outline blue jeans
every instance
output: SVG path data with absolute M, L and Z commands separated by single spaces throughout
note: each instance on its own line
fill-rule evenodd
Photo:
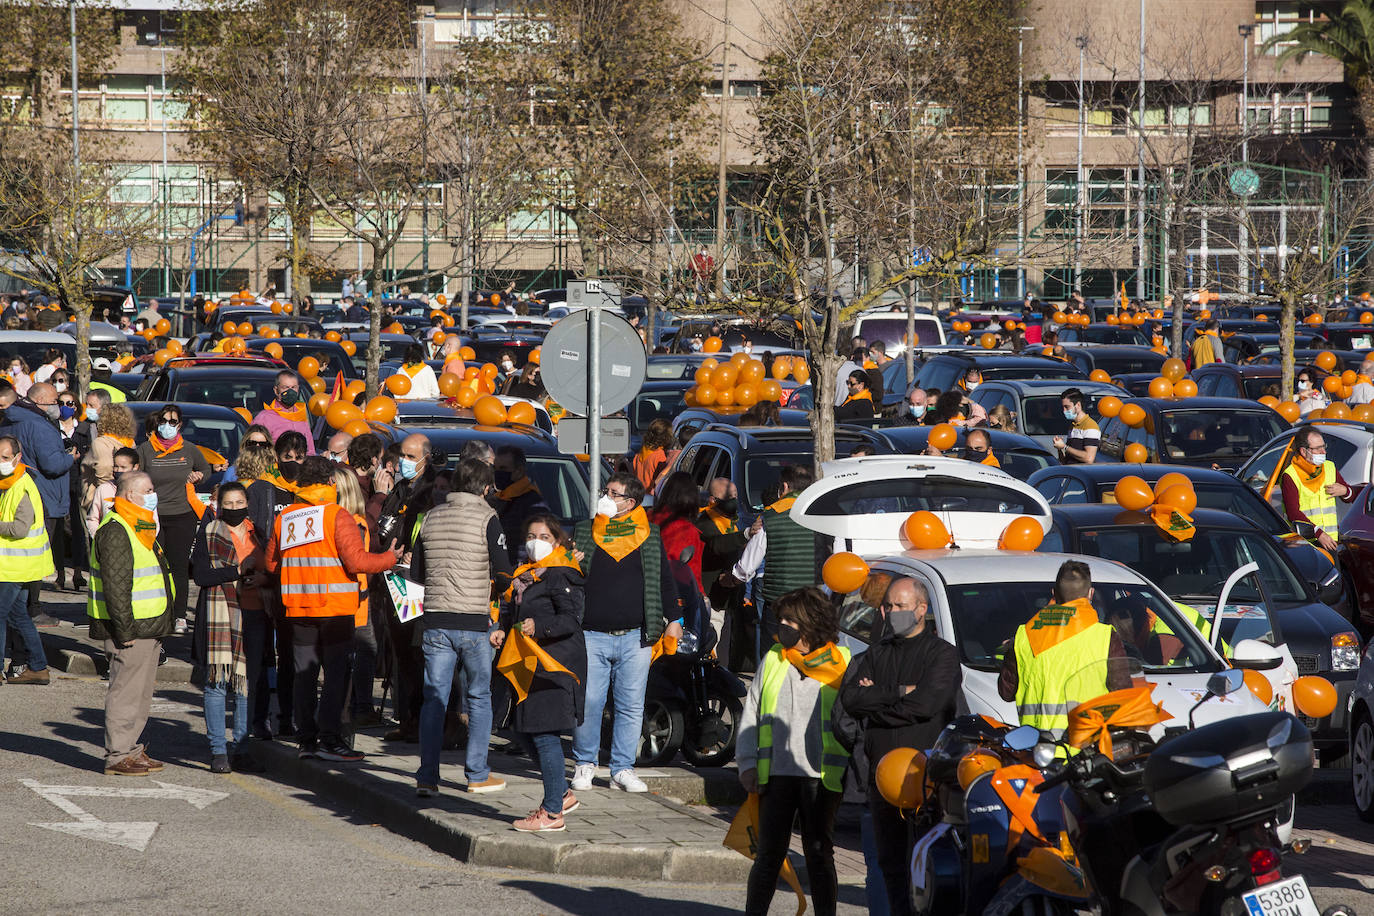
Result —
M 28 583 L 0 582 L 0 667 L 2 667 L 6 654 L 6 644 L 9 627 L 13 626 L 29 653 L 27 668 L 37 671 L 47 669 L 46 656 L 36 627 L 28 613 Z
M 543 809 L 550 814 L 561 814 L 563 809 L 563 799 L 567 789 L 567 780 L 562 741 L 560 735 L 554 732 L 540 733 L 516 732 L 516 736 L 532 759 L 536 761 L 540 768 L 544 789 Z
M 489 778 L 488 753 L 492 723 L 490 684 L 494 651 L 486 631 L 470 631 L 451 629 L 426 629 L 421 637 L 424 663 L 423 699 L 419 720 L 420 758 L 417 783 L 438 785 L 440 752 L 442 746 L 445 714 L 455 670 L 460 667 L 466 679 L 466 697 L 469 719 L 465 763 L 465 776 L 468 782 L 480 782 Z
M 596 631 L 585 631 L 588 665 L 584 719 L 573 734 L 573 758 L 576 765 L 596 764 L 600 747 L 602 716 L 608 692 L 613 690 L 615 712 L 610 755 L 611 775 L 633 769 L 641 735 L 645 694 L 651 659 L 651 647 L 641 645 L 641 631 L 636 629 L 618 636 Z
M 230 686 L 222 681 L 217 683 L 206 683 L 203 692 L 203 706 L 212 755 L 225 755 L 227 751 L 225 735 L 226 697 Z M 239 693 L 235 695 L 232 733 L 236 750 L 241 747 L 247 735 L 249 719 L 249 702 L 247 693 Z

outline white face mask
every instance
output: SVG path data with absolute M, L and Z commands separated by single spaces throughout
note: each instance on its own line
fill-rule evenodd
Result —
M 0 462 L 0 476 L 8 477 L 9 475 L 13 474 L 17 466 L 16 461 L 10 461 L 6 462 Z
M 99 418 L 99 412 L 97 409 L 88 407 L 85 413 L 86 418 L 89 422 L 94 423 L 98 422 Z
M 978 388 L 980 383 L 974 382 L 967 382 L 966 385 L 967 389 L 970 393 L 974 391 Z
M 67 391 L 67 384 L 59 382 L 54 385 L 55 390 L 60 394 Z
M 551 555 L 554 545 L 550 542 L 535 538 L 532 538 L 526 541 L 526 553 L 529 559 L 533 562 L 539 562 Z
M 1314 466 L 1320 467 L 1325 463 L 1327 455 L 1325 451 L 1320 452 L 1315 452 L 1311 453 L 1311 461 Z
M 513 363 L 508 360 L 502 362 L 502 368 L 507 372 L 511 372 L 514 368 Z
M 599 499 L 596 506 L 597 514 L 609 517 L 614 517 L 618 512 L 617 502 L 609 496 L 603 494 Z
M 1297 386 L 1298 390 L 1303 391 L 1311 389 L 1311 383 L 1308 381 L 1301 381 L 1301 380 L 1297 382 Z

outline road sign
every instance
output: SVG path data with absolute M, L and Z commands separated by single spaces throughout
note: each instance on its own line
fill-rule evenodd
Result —
M 566 454 L 589 454 L 588 421 L 585 417 L 569 416 L 562 417 L 558 426 L 557 433 L 559 451 Z M 630 426 L 628 418 L 603 418 L 600 422 L 600 449 L 603 454 L 617 455 L 627 453 L 630 448 Z
M 645 379 L 647 361 L 644 344 L 632 326 L 620 316 L 602 311 L 583 310 L 568 315 L 555 323 L 541 346 L 541 371 L 545 387 L 551 397 L 572 414 L 590 415 L 589 391 L 593 362 L 599 363 L 599 414 L 604 415 L 613 413 L 625 407 L 639 391 Z M 600 349 L 594 354 L 589 341 L 593 314 L 600 321 Z
M 573 280 L 568 282 L 566 303 L 569 308 L 604 308 L 617 309 L 621 306 L 622 293 L 618 284 L 613 281 L 595 278 L 590 278 L 583 280 Z

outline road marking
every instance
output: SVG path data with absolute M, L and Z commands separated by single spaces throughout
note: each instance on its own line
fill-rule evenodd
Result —
M 153 781 L 157 788 L 142 787 L 47 785 L 31 779 L 21 779 L 24 785 L 73 818 L 76 822 L 29 823 L 33 826 L 126 847 L 143 852 L 159 826 L 158 822 L 105 822 L 89 813 L 70 800 L 71 796 L 152 799 L 184 801 L 201 810 L 230 795 L 226 793 Z

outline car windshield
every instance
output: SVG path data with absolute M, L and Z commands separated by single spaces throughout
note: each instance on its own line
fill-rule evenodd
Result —
M 1187 409 L 1162 411 L 1161 449 L 1174 459 L 1246 460 L 1286 427 L 1279 415 L 1269 410 L 1257 411 L 1219 408 L 1211 409 Z
M 1267 396 L 1279 397 L 1279 379 L 1271 377 L 1251 377 L 1242 379 L 1246 398 L 1250 400 L 1257 400 L 1262 397 Z
M 632 423 L 634 431 L 642 431 L 657 419 L 670 420 L 686 407 L 684 399 L 686 389 L 667 389 L 641 393 L 636 397 L 631 414 Z
M 239 439 L 247 424 L 236 418 L 183 416 L 182 434 L 194 444 L 214 450 L 231 461 L 237 455 Z
M 381 360 L 404 360 L 407 349 L 417 342 L 413 339 L 400 340 L 383 338 L 379 342 L 381 353 Z M 368 346 L 366 336 L 360 340 L 354 339 L 357 349 L 352 359 L 356 366 L 365 367 L 366 363 Z
M 63 340 L 55 343 L 45 341 L 32 342 L 9 339 L 0 334 L 0 361 L 6 361 L 5 370 L 8 370 L 7 361 L 17 356 L 23 359 L 32 372 L 49 360 L 49 351 L 55 349 L 64 354 L 69 369 L 75 371 L 76 343 L 74 339 Z
M 1033 498 L 1017 489 L 984 481 L 974 481 L 957 477 L 929 475 L 920 477 L 892 477 L 858 482 L 831 489 L 811 503 L 807 513 L 820 516 L 835 516 L 897 512 L 905 514 L 923 510 L 937 512 L 975 512 L 1042 515 L 1043 511 Z
M 1272 536 L 1290 534 L 1289 530 L 1280 517 L 1251 489 L 1242 485 L 1220 485 L 1194 482 L 1193 486 L 1198 500 L 1198 508 L 1220 510 L 1244 517 Z
M 210 377 L 177 377 L 166 399 L 177 401 L 210 404 L 234 408 L 242 407 L 255 414 L 274 399 L 275 372 L 257 374 L 238 370 L 237 377 L 218 374 Z
M 692 359 L 676 359 L 655 357 L 648 360 L 646 367 L 646 380 L 672 380 L 692 377 L 700 366 L 701 361 Z
M 907 333 L 907 320 L 905 315 L 890 317 L 862 317 L 860 323 L 861 330 L 855 332 L 871 345 L 877 341 L 882 341 L 890 354 L 905 345 Z M 915 318 L 916 346 L 936 346 L 940 344 L 940 326 L 938 320 L 931 315 L 918 313 Z
M 1096 583 L 1091 598 L 1101 623 L 1116 624 L 1128 653 L 1142 662 L 1146 671 L 1213 670 L 1218 665 L 1195 629 L 1186 623 L 1172 604 L 1156 591 L 1143 585 Z M 1018 628 L 1049 603 L 1053 583 L 1047 582 L 975 583 L 947 586 L 946 591 L 955 631 L 955 643 L 966 665 L 986 671 L 999 670 Z M 1124 608 L 1137 608 L 1137 615 L 1149 621 L 1149 613 L 1174 635 L 1179 643 L 1166 654 L 1145 633 L 1127 634 L 1122 612 Z
M 1251 562 L 1259 562 L 1264 588 L 1271 600 L 1282 603 L 1302 603 L 1308 600 L 1304 587 L 1278 552 L 1270 538 L 1258 532 L 1227 530 L 1198 530 L 1190 540 L 1173 542 L 1163 536 L 1153 524 L 1143 524 L 1079 531 L 1079 552 L 1121 562 L 1153 582 L 1165 593 L 1176 598 L 1198 597 L 1216 599 L 1233 571 Z
M 1008 365 L 989 367 L 981 369 L 982 378 L 986 381 L 997 379 L 1004 380 L 1045 379 L 1075 379 L 1085 377 L 1085 373 L 1068 363 L 1048 365 L 1038 363 L 1028 366 Z

